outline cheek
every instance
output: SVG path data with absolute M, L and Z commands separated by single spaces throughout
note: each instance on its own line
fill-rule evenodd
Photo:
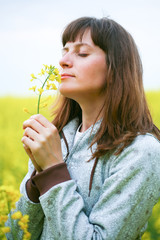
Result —
M 99 86 L 100 87 L 104 86 L 106 83 L 107 68 L 105 63 L 100 61 L 96 61 L 91 65 L 85 66 L 85 71 L 83 71 L 83 73 L 84 81 L 92 82 L 90 83 L 98 86 L 97 87 Z M 84 74 L 85 72 L 86 74 L 85 76 Z

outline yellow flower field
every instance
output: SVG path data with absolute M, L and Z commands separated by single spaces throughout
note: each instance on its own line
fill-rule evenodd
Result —
M 26 112 L 28 111 L 32 114 L 36 114 L 37 106 L 37 98 L 24 98 L 8 97 L 0 98 L 0 153 L 0 186 L 5 185 L 14 187 L 14 189 L 18 191 L 20 183 L 27 172 L 28 164 L 28 158 L 24 151 L 23 146 L 21 142 L 23 131 L 22 127 L 23 121 L 27 119 L 30 115 Z M 160 240 L 160 202 L 154 207 L 152 216 L 149 221 L 149 224 L 147 230 L 142 239 L 145 240 Z M 153 92 L 147 92 L 147 98 L 149 105 L 155 124 L 160 128 L 160 108 L 159 104 L 160 100 L 160 91 Z M 50 120 L 49 110 L 44 109 L 39 111 L 44 115 Z M 25 109 L 25 112 L 22 110 Z

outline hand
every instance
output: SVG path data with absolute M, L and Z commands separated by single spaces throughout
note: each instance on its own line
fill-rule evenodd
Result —
M 35 167 L 38 172 L 46 169 L 59 163 L 63 162 L 60 137 L 57 128 L 43 116 L 39 114 L 31 116 L 28 120 L 27 120 L 23 123 L 24 135 L 23 133 L 22 142 L 25 150 L 28 155 L 32 161 Z

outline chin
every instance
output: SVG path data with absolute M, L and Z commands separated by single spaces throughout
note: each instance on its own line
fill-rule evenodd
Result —
M 78 99 L 76 94 L 74 93 L 73 95 L 73 91 L 72 93 L 69 89 L 68 91 L 60 91 L 60 94 L 67 98 L 71 99 L 77 102 Z
M 71 96 L 73 95 L 73 91 L 70 90 L 72 89 L 61 87 L 59 89 L 60 94 L 64 96 L 64 97 L 71 98 L 73 98 Z
M 59 86 L 59 90 L 60 94 L 67 98 L 72 99 L 76 101 L 77 101 L 82 98 L 84 97 L 84 89 L 79 87 L 80 86 L 73 86 L 73 84 L 62 84 Z

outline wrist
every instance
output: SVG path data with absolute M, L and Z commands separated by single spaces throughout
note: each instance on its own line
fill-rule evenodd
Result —
M 46 170 L 61 163 L 65 163 L 64 162 L 63 160 L 58 160 L 60 161 L 50 163 L 44 166 L 43 165 L 42 171 Z
M 69 174 L 66 163 L 62 162 L 64 163 L 58 163 L 51 167 L 43 171 L 38 174 L 33 176 L 32 180 L 35 185 L 39 191 L 40 193 L 40 195 L 42 195 L 47 191 L 54 186 L 58 184 L 66 181 L 71 180 L 70 174 Z

